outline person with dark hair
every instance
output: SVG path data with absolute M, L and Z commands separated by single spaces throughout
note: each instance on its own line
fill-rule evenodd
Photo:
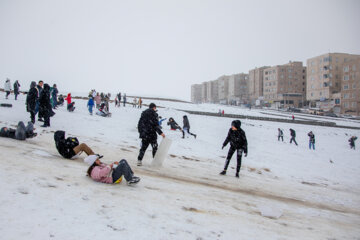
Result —
M 298 145 L 295 139 L 296 135 L 296 134 L 295 130 L 291 129 L 290 130 L 289 128 L 291 137 L 290 141 L 290 145 L 291 144 L 293 140 L 296 145 L 297 146 Z
M 4 85 L 4 90 L 6 93 L 6 99 L 8 99 L 9 94 L 10 96 L 11 90 L 11 84 L 10 79 L 7 78 L 7 79 Z
M 167 121 L 167 125 L 170 125 L 170 130 L 172 130 L 176 131 L 178 129 L 183 132 L 182 128 L 178 125 L 176 121 L 171 117 L 170 116 L 168 123 Z
M 282 129 L 278 128 L 278 140 L 279 142 L 281 137 L 282 143 L 284 141 L 283 137 L 283 133 Z
M 31 121 L 34 125 L 35 121 L 36 110 L 36 106 L 38 99 L 38 92 L 36 86 L 36 82 L 34 81 L 32 81 L 30 85 L 30 88 L 27 94 L 26 103 L 27 111 L 31 113 L 30 114 Z
M 28 122 L 28 126 L 27 124 L 26 128 L 24 124 L 21 120 L 18 124 L 16 129 L 9 128 L 5 127 L 1 128 L 0 133 L 0 137 L 4 137 L 11 138 L 19 140 L 24 140 L 27 138 L 32 138 L 38 135 L 36 134 L 38 133 L 34 133 L 35 128 L 34 130 L 33 124 L 32 122 Z
M 83 160 L 90 166 L 87 171 L 87 176 L 91 178 L 95 181 L 100 182 L 111 184 L 117 184 L 121 182 L 124 176 L 129 186 L 138 183 L 140 180 L 140 178 L 135 176 L 128 162 L 124 159 L 118 162 L 116 161 L 110 164 L 105 164 L 101 162 L 99 156 L 95 155 L 90 155 Z
M 36 85 L 37 95 L 37 99 L 36 103 L 35 114 L 39 113 L 38 116 L 38 121 L 45 121 L 42 119 L 43 117 L 39 111 L 40 105 L 39 101 L 41 93 L 43 89 L 43 86 L 44 84 L 42 80 L 41 79 L 38 83 L 37 87 Z
M 14 88 L 15 101 L 16 99 L 17 101 L 17 96 L 18 96 L 20 92 L 19 87 L 20 89 L 20 85 L 18 81 L 19 80 L 16 80 L 13 86 Z
M 357 137 L 356 136 L 352 136 L 348 141 L 350 145 L 350 148 L 355 150 L 355 142 L 357 139 Z
M 308 134 L 309 138 L 309 148 L 310 150 L 312 146 L 313 150 L 315 150 L 315 136 L 313 132 L 311 130 Z
M 186 137 L 185 136 L 185 132 L 186 132 L 191 135 L 194 136 L 195 140 L 197 136 L 197 135 L 190 132 L 190 126 L 188 118 L 185 114 L 183 117 L 183 136 L 182 138 Z
M 124 93 L 123 100 L 123 106 L 125 107 L 127 99 L 126 94 L 127 93 Z
M 58 92 L 57 85 L 55 84 L 53 84 L 53 86 L 50 92 L 51 94 L 51 99 L 52 107 L 55 109 L 57 105 L 57 96 Z
M 48 84 L 44 84 L 44 88 L 41 92 L 39 99 L 39 115 L 43 116 L 44 118 L 44 124 L 40 127 L 50 127 L 50 117 L 54 115 L 54 111 L 53 113 L 52 108 L 50 101 L 50 87 Z
M 156 105 L 153 103 L 151 103 L 148 109 L 142 112 L 141 116 L 139 120 L 138 125 L 139 138 L 141 138 L 142 139 L 141 148 L 139 152 L 137 165 L 140 166 L 142 165 L 142 160 L 144 156 L 145 152 L 149 145 L 150 144 L 151 144 L 153 157 L 155 156 L 158 146 L 157 141 L 157 134 L 161 135 L 164 139 L 165 138 L 165 134 L 161 131 L 158 121 L 158 115 L 156 112 Z
M 241 124 L 240 120 L 235 120 L 231 122 L 231 127 L 229 130 L 227 137 L 224 142 L 222 148 L 223 149 L 230 141 L 230 146 L 223 171 L 219 174 L 224 175 L 225 175 L 229 164 L 232 157 L 235 151 L 237 152 L 237 158 L 236 177 L 239 178 L 239 172 L 241 167 L 242 153 L 244 152 L 246 158 L 247 156 L 248 151 L 247 144 L 248 146 L 247 139 L 245 133 L 241 128 Z
M 56 147 L 60 155 L 64 157 L 65 158 L 70 159 L 76 155 L 80 154 L 84 152 L 88 155 L 96 155 L 90 147 L 84 143 L 79 144 L 79 140 L 75 137 L 71 137 L 65 138 L 65 132 L 59 130 L 54 133 L 54 138 Z M 99 155 L 97 155 L 101 158 L 103 156 Z

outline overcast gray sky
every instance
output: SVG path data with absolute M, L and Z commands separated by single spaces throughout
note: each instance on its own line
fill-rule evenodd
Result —
M 190 85 L 215 79 L 224 74 L 246 72 L 250 69 L 261 66 L 283 64 L 289 61 L 304 61 L 308 58 L 329 52 L 342 52 L 360 54 L 360 0 L 306 0 L 302 1 L 280 0 L 231 1 L 227 0 L 183 0 L 179 1 L 163 0 L 126 1 L 114 0 L 0 0 L 0 77 L 2 84 L 8 76 L 13 81 L 18 79 L 22 85 L 22 90 L 27 90 L 31 81 L 41 79 L 51 84 L 57 83 L 60 91 L 87 91 L 94 88 L 99 91 L 160 96 L 168 96 L 186 100 L 190 100 Z

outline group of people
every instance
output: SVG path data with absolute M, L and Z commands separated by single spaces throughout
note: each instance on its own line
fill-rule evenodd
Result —
M 124 108 L 126 106 L 127 98 L 126 93 L 124 93 L 123 97 L 120 91 L 116 96 L 115 99 L 115 105 L 116 107 L 120 107 L 121 105 L 121 100 L 123 100 L 123 104 Z
M 170 116 L 168 123 L 167 121 L 167 125 L 170 125 L 170 129 L 174 131 L 179 130 L 182 132 L 182 138 L 185 138 L 185 134 L 192 135 L 195 139 L 197 136 L 197 135 L 190 132 L 190 124 L 187 116 L 185 114 L 183 117 L 183 128 L 180 127 L 175 120 L 171 117 Z M 161 127 L 161 124 L 163 120 L 159 118 L 159 124 Z
M 133 107 L 136 108 L 137 107 L 138 108 L 142 108 L 142 104 L 143 102 L 141 97 L 140 96 L 138 100 L 136 97 L 134 97 L 133 102 Z
M 12 90 L 11 81 L 9 78 L 7 78 L 4 85 L 4 90 L 6 93 L 6 99 L 8 99 L 9 95 L 10 95 Z M 13 91 L 15 96 L 15 100 L 17 100 L 17 97 L 20 93 L 20 85 L 18 81 L 19 80 L 16 80 L 13 85 Z
M 109 117 L 112 115 L 111 114 L 109 110 L 109 102 L 111 94 L 110 93 L 106 94 L 101 93 L 100 95 L 95 89 L 91 91 L 89 95 L 87 104 L 88 110 L 90 115 L 93 115 L 93 109 L 96 108 L 96 115 L 98 115 L 104 117 Z

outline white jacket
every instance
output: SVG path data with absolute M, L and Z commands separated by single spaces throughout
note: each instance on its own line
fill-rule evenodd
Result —
M 5 91 L 11 91 L 11 83 L 12 82 L 8 81 L 6 83 L 5 81 L 4 90 Z

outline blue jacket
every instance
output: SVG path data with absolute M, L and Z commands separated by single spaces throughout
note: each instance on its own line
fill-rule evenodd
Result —
M 94 106 L 94 102 L 92 98 L 89 98 L 88 103 L 87 105 L 91 107 Z

